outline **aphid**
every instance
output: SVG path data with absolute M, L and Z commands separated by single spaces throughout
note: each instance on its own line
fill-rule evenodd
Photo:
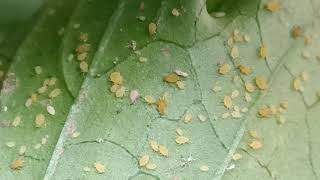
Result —
M 47 105 L 46 110 L 47 108 L 47 112 L 51 115 L 55 115 L 55 108 L 53 106 L 49 105 Z
M 280 106 L 284 109 L 288 109 L 288 101 L 282 101 L 281 103 L 280 101 Z
M 155 23 L 151 22 L 148 26 L 149 34 L 152 35 L 156 34 L 157 29 L 157 25 Z
M 45 116 L 42 114 L 38 114 L 37 116 L 36 114 L 35 125 L 38 129 L 39 128 L 43 126 L 44 126 L 45 122 Z
M 253 130 L 249 130 L 251 131 L 248 131 L 248 134 L 253 138 L 259 138 L 257 131 Z
M 43 86 L 39 88 L 38 88 L 37 92 L 40 94 L 42 94 L 46 92 L 47 90 L 47 86 Z
M 254 149 L 255 150 L 262 148 L 262 146 L 263 146 L 261 142 L 257 140 L 254 140 L 248 144 L 250 148 Z
M 177 87 L 181 90 L 185 89 L 185 85 L 183 81 L 177 81 L 176 83 Z
M 267 47 L 263 45 L 259 48 L 259 57 L 265 59 L 267 56 L 267 51 L 268 53 L 267 48 Z
M 223 99 L 224 105 L 225 107 L 229 109 L 231 108 L 233 104 L 232 99 L 230 96 L 224 96 L 224 101 Z
M 148 163 L 150 159 L 149 155 L 143 155 L 139 160 L 139 166 L 142 167 L 146 166 Z
M 309 74 L 305 71 L 303 71 L 300 76 L 302 77 L 300 78 L 304 81 L 308 81 L 309 79 Z
M 265 6 L 265 7 L 268 11 L 273 12 L 271 13 L 277 12 L 281 9 L 281 5 L 280 4 L 277 0 L 269 0 Z
M 45 137 L 44 136 L 41 140 L 41 144 L 43 145 L 47 144 L 47 138 Z
M 294 25 L 291 31 L 291 34 L 293 38 L 297 38 L 302 36 L 303 34 L 303 30 L 301 26 L 295 25 Z
M 293 88 L 294 90 L 303 92 L 304 91 L 304 87 L 302 85 L 301 81 L 299 77 L 295 77 L 297 78 L 294 78 L 293 83 Z
M 238 153 L 234 153 L 236 154 L 233 154 L 232 158 L 234 158 L 232 159 L 236 161 L 241 159 L 242 157 L 242 155 Z
M 24 145 L 22 145 L 21 147 L 20 145 L 19 154 L 20 155 L 24 155 L 27 149 L 28 148 Z
M 15 142 L 11 141 L 7 142 L 6 141 L 6 146 L 10 148 L 11 148 L 15 146 Z
M 237 47 L 232 47 L 230 53 L 230 55 L 234 61 L 236 59 L 239 57 L 239 52 Z
M 160 98 L 157 103 L 157 108 L 158 112 L 162 115 L 164 115 L 167 107 L 167 103 L 164 97 L 160 97 Z
M 244 35 L 244 38 L 245 42 L 250 42 L 250 36 L 248 35 Z
M 139 57 L 139 62 L 144 63 L 148 61 L 149 60 L 145 57 Z
M 238 111 L 232 111 L 231 114 L 232 117 L 235 118 L 241 118 L 242 116 L 240 112 Z
M 152 96 L 148 95 L 144 97 L 145 102 L 148 104 L 152 104 L 156 103 L 155 97 L 154 99 Z
M 77 55 L 77 59 L 80 61 L 82 61 L 86 60 L 86 59 L 88 55 L 88 53 L 86 52 L 82 52 L 84 53 L 80 53 Z
M 61 91 L 59 88 L 56 88 L 50 92 L 49 97 L 50 98 L 54 98 L 60 95 Z
M 55 77 L 53 77 L 49 79 L 48 86 L 52 86 L 56 84 L 57 78 Z
M 266 90 L 268 87 L 267 81 L 261 76 L 256 76 L 255 80 L 257 87 L 261 90 Z
M 11 125 L 15 127 L 17 127 L 21 122 L 21 117 L 20 116 L 16 116 L 12 122 Z
M 239 96 L 239 91 L 237 90 L 233 90 L 231 94 L 231 98 L 233 99 Z
M 25 103 L 26 108 L 27 107 L 30 107 L 32 104 L 32 99 L 30 98 L 28 98 Z
M 245 75 L 248 75 L 252 73 L 252 69 L 249 67 L 243 64 L 240 64 L 238 67 L 241 73 Z
M 218 71 L 221 75 L 225 75 L 226 74 L 231 70 L 231 66 L 228 64 L 221 64 Z
M 114 72 L 112 73 L 111 73 L 110 77 L 110 81 L 114 83 L 114 84 L 121 85 L 123 82 L 123 78 L 120 73 L 121 72 Z
M 137 19 L 141 21 L 145 21 L 146 19 L 146 17 L 141 15 L 142 16 L 137 16 Z
M 190 123 L 192 121 L 193 117 L 191 113 L 186 113 L 184 117 L 184 123 Z
M 276 118 L 276 119 L 278 123 L 278 124 L 282 125 L 285 124 L 286 120 L 286 118 L 285 117 L 281 115 L 277 115 Z
M 248 82 L 244 82 L 246 83 L 244 85 L 247 92 L 251 93 L 255 91 L 255 87 L 252 83 Z
M 234 42 L 242 42 L 243 41 L 243 37 L 242 37 L 237 29 L 235 30 L 234 30 L 233 34 L 233 38 Z
M 81 61 L 79 65 L 81 72 L 85 73 L 88 72 L 88 67 L 89 69 L 88 63 L 84 61 Z
M 171 73 L 169 74 L 164 77 L 164 81 L 168 83 L 177 83 L 175 82 L 179 81 L 179 76 L 178 75 L 174 73 Z
M 43 72 L 41 71 L 43 71 L 41 66 L 36 66 L 34 69 L 36 74 L 39 75 Z
M 189 142 L 189 139 L 187 137 L 183 136 L 179 136 L 181 135 L 177 136 L 175 141 L 176 141 L 177 144 L 181 145 Z
M 311 58 L 311 54 L 307 51 L 303 51 L 302 53 L 302 57 L 307 60 Z
M 81 33 L 79 37 L 79 40 L 83 42 L 86 42 L 88 39 L 88 33 Z
M 99 162 L 95 162 L 94 165 L 94 166 L 96 170 L 96 172 L 101 174 L 105 172 L 105 166 Z
M 158 152 L 159 150 L 159 146 L 157 142 L 153 140 L 150 140 L 149 142 L 150 146 L 153 151 Z
M 225 119 L 229 117 L 230 115 L 230 113 L 228 112 L 226 112 L 222 114 L 222 118 Z
M 24 165 L 24 160 L 20 159 L 15 159 L 17 160 L 13 160 L 11 163 L 10 168 L 14 170 L 20 170 Z
M 172 14 L 172 15 L 177 17 L 178 16 L 180 15 L 180 11 L 179 13 L 178 9 L 174 8 L 174 10 L 173 8 L 171 12 Z
M 251 102 L 252 98 L 250 94 L 249 93 L 245 93 L 245 98 L 246 102 Z
M 138 90 L 132 90 L 130 93 L 130 99 L 131 103 L 136 103 L 140 96 L 140 94 Z
M 89 51 L 91 47 L 89 43 L 88 45 L 86 42 L 86 44 L 82 44 L 77 47 L 75 51 L 78 53 L 76 54 L 81 54 Z
M 169 153 L 168 149 L 163 145 L 159 145 L 159 153 L 163 156 L 168 157 Z
M 33 103 L 37 101 L 37 94 L 36 93 L 32 93 L 31 97 L 30 97 Z
M 225 16 L 227 14 L 224 12 L 215 12 L 211 13 L 212 16 L 216 18 L 220 18 Z
M 180 70 L 176 70 L 174 71 L 178 76 L 187 77 L 188 75 L 189 74 L 185 72 Z
M 200 170 L 204 172 L 205 172 L 209 171 L 209 167 L 207 165 L 203 165 L 199 167 Z
M 183 136 L 183 132 L 181 128 L 176 128 L 176 134 L 180 136 Z
M 274 114 L 271 108 L 267 106 L 262 106 L 262 107 L 258 109 L 258 113 L 261 117 L 265 118 L 269 118 L 270 117 Z
M 119 98 L 119 97 L 123 97 L 125 93 L 125 87 L 123 86 L 121 86 L 116 90 L 115 95 L 115 96 Z
M 72 138 L 78 138 L 79 137 L 81 133 L 79 132 L 73 132 L 71 135 Z
M 198 119 L 202 122 L 206 121 L 207 119 L 207 117 L 203 116 L 205 115 L 199 114 L 198 117 Z
M 218 92 L 222 90 L 221 86 L 215 86 L 211 89 L 215 92 Z
M 149 163 L 146 165 L 146 169 L 151 170 L 153 170 L 157 168 L 157 165 L 153 163 Z

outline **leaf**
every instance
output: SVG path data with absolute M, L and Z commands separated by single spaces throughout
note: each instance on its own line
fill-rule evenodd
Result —
M 7 179 L 192 179 L 266 179 L 274 178 L 279 179 L 317 179 L 319 170 L 319 144 L 317 140 L 319 129 L 317 118 L 320 113 L 318 91 L 319 63 L 315 57 L 320 44 L 314 37 L 311 44 L 306 45 L 302 36 L 294 38 L 290 36 L 292 25 L 300 24 L 307 38 L 320 30 L 312 7 L 320 7 L 313 1 L 307 2 L 281 1 L 281 10 L 272 13 L 264 9 L 265 1 L 207 1 L 202 0 L 182 1 L 163 0 L 162 2 L 149 0 L 141 1 L 126 0 L 114 1 L 100 1 L 74 0 L 65 2 L 52 0 L 47 2 L 42 15 L 16 53 L 1 92 L 1 121 L 0 142 L 14 142 L 14 146 L 1 148 L 0 153 L 4 158 L 0 163 L 8 165 L 0 170 L 0 177 Z M 89 67 L 88 73 L 81 73 L 75 51 L 78 45 L 90 43 L 89 55 L 84 58 Z M 294 78 L 300 78 L 304 91 L 296 91 L 291 87 Z M 10 163 L 19 158 L 24 162 L 23 166 L 15 171 L 10 169 Z M 35 117 L 41 113 L 45 116 L 43 126 L 36 128 Z M 268 107 L 268 117 L 262 119 L 257 113 L 260 107 Z M 263 46 L 267 48 L 266 58 L 260 58 L 258 49 Z M 225 11 L 225 17 L 214 18 L 209 13 Z M 239 72 L 239 64 L 250 67 L 250 73 Z M 130 97 L 131 91 L 136 91 L 139 95 L 132 104 Z M 247 145 L 252 142 L 261 143 L 262 147 L 253 149 Z M 218 73 L 223 64 L 229 64 L 227 73 Z M 234 152 L 241 154 L 242 158 L 237 161 L 232 160 Z M 39 74 L 34 73 L 35 66 L 40 66 L 43 72 Z M 139 159 L 144 156 L 149 158 L 139 167 Z M 149 33 L 149 23 L 155 23 L 153 33 Z M 249 137 L 245 132 L 249 130 L 259 135 Z M 20 123 L 14 122 L 15 128 L 9 124 L 20 116 Z M 245 85 L 250 83 L 254 87 L 247 91 Z M 27 99 L 31 104 L 30 108 L 24 107 Z M 237 49 L 237 58 L 233 54 L 231 49 Z M 41 86 L 43 93 L 34 94 Z M 227 109 L 223 97 L 228 97 Z M 180 15 L 172 15 L 174 8 Z M 52 78 L 57 78 L 56 83 L 52 83 Z M 63 37 L 60 33 L 65 26 Z M 185 88 L 179 88 L 178 82 Z M 305 12 L 304 7 L 311 11 Z M 70 54 L 75 56 L 72 61 Z

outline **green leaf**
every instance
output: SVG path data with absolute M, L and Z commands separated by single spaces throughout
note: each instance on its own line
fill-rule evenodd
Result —
M 319 143 L 317 136 L 320 128 L 317 118 L 319 114 L 319 62 L 316 57 L 320 45 L 316 36 L 319 31 L 317 8 L 320 4 L 315 1 L 305 2 L 294 0 L 281 1 L 281 11 L 271 13 L 264 8 L 267 1 L 238 1 L 204 0 L 178 1 L 166 0 L 160 1 L 146 0 L 142 2 L 137 0 L 90 1 L 86 0 L 52 1 L 46 3 L 39 19 L 15 53 L 1 91 L 0 134 L 1 150 L 0 172 L 2 179 L 185 179 L 290 179 L 318 179 L 320 170 Z M 80 71 L 76 48 L 85 43 L 91 44 L 86 61 L 90 69 L 86 74 Z M 119 72 L 123 79 L 124 97 L 116 97 L 111 91 L 112 83 L 109 78 L 113 72 Z M 26 100 L 42 86 L 44 80 L 53 77 L 57 79 L 56 85 L 48 86 L 46 93 L 38 93 L 37 100 L 29 107 L 25 106 Z M 266 79 L 269 88 L 247 93 L 244 87 L 245 82 L 254 83 L 258 75 Z M 164 82 L 164 77 L 177 70 L 185 72 L 188 76 L 178 78 L 185 84 L 185 89 L 179 89 L 176 84 Z M 165 97 L 166 106 L 164 114 L 158 113 L 157 104 L 147 104 L 144 99 L 148 94 L 158 100 Z M 261 118 L 256 112 L 265 105 L 277 108 L 271 118 Z M 236 32 L 250 37 L 250 41 L 231 44 L 227 41 Z M 168 149 L 168 158 L 150 148 L 150 141 L 155 141 Z M 154 163 L 157 167 L 152 170 L 139 166 L 139 160 L 144 154 L 150 157 L 149 163 Z M 305 37 L 294 38 L 291 33 L 293 25 L 301 25 Z M 20 170 L 10 169 L 10 163 L 16 159 L 21 159 L 25 162 Z M 189 141 L 179 145 L 176 141 L 178 127 Z M 222 62 L 231 66 L 230 71 L 223 76 L 217 71 Z M 45 115 L 45 125 L 37 129 L 35 121 L 38 114 Z M 241 63 L 253 69 L 250 75 L 240 73 L 238 67 Z M 305 91 L 294 91 L 293 82 L 298 76 Z M 254 150 L 247 145 L 254 139 L 262 143 L 262 148 Z M 268 50 L 266 58 L 259 58 L 258 50 L 263 44 Z M 224 103 L 224 96 L 232 96 L 233 107 L 229 110 Z M 54 98 L 49 98 L 49 92 L 58 87 L 62 93 Z M 234 59 L 229 55 L 232 47 L 238 47 L 239 57 Z M 157 26 L 156 34 L 149 34 L 148 25 L 155 22 Z M 133 104 L 130 94 L 134 89 L 141 96 Z M 279 114 L 288 120 L 279 126 L 276 119 Z M 259 136 L 255 138 L 248 136 L 247 130 L 256 130 Z M 288 109 L 278 109 L 281 101 L 288 101 Z M 242 154 L 242 159 L 236 161 L 231 158 L 235 152 Z M 88 33 L 88 40 L 82 43 L 79 38 L 82 33 Z M 105 167 L 105 171 L 98 174 L 97 161 Z M 14 128 L 14 119 L 21 116 L 21 123 Z M 214 13 L 225 11 L 226 16 L 217 18 Z M 43 72 L 39 75 L 35 71 L 35 66 L 40 66 Z M 49 105 L 55 108 L 55 115 L 46 109 Z M 312 39 L 312 44 L 304 44 L 306 36 Z M 192 115 L 192 122 L 184 122 L 188 114 Z M 19 153 L 21 146 L 26 146 L 26 153 Z M 179 11 L 178 17 L 172 13 L 173 8 Z M 201 166 L 207 166 L 209 171 L 201 171 Z M 215 87 L 222 90 L 214 92 Z

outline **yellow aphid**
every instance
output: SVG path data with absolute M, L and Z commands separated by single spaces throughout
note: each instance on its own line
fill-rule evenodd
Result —
M 274 113 L 272 109 L 273 108 L 271 108 L 267 106 L 264 106 L 258 109 L 258 113 L 261 117 L 266 118 L 267 118 L 271 117 Z
M 157 104 L 157 108 L 158 112 L 162 115 L 164 115 L 166 110 L 167 104 L 167 103 L 164 97 L 162 97 L 158 100 Z
M 164 156 L 168 157 L 169 153 L 168 149 L 163 145 L 159 145 L 159 153 L 163 156 Z
M 114 83 L 114 84 L 121 85 L 123 82 L 123 78 L 120 73 L 121 72 L 114 72 L 112 73 L 111 73 L 110 77 L 110 81 Z
M 248 75 L 252 73 L 252 69 L 249 67 L 245 65 L 241 64 L 238 66 L 238 67 L 241 73 L 245 75 Z
M 238 30 L 234 30 L 233 34 L 233 38 L 234 42 L 242 42 L 243 41 L 243 37 L 241 35 Z
M 177 136 L 175 141 L 176 141 L 177 144 L 181 145 L 186 143 L 190 141 L 189 140 L 187 137 L 181 136 Z
M 273 12 L 271 13 L 278 12 L 281 8 L 281 7 L 280 3 L 276 0 L 269 0 L 265 6 L 265 7 L 268 11 Z
M 244 83 L 246 91 L 251 93 L 255 91 L 255 86 L 251 83 L 249 82 L 245 82 L 245 85 Z
M 96 170 L 96 172 L 101 174 L 105 172 L 105 166 L 99 162 L 95 162 L 97 163 L 94 163 L 94 166 Z
M 257 131 L 253 130 L 249 130 L 251 131 L 248 131 L 248 134 L 253 138 L 258 138 L 258 134 Z
M 50 98 L 54 98 L 60 95 L 61 91 L 59 88 L 56 88 L 50 92 L 49 97 Z
M 236 161 L 241 159 L 242 157 L 242 155 L 238 153 L 236 153 L 232 156 L 233 160 L 235 160 Z
M 224 96 L 224 101 L 223 99 L 224 105 L 225 107 L 229 109 L 231 108 L 233 104 L 232 99 L 230 96 Z
M 13 160 L 11 163 L 10 168 L 13 170 L 20 170 L 24 165 L 24 160 L 20 159 L 15 159 L 17 160 Z
M 231 69 L 231 66 L 228 64 L 221 64 L 219 68 L 218 72 L 223 75 L 227 74 Z
M 36 114 L 35 125 L 38 129 L 39 128 L 44 126 L 45 122 L 45 116 L 42 114 L 38 114 L 37 116 Z
M 170 83 L 177 83 L 175 82 L 179 81 L 179 76 L 175 73 L 171 73 L 169 74 L 164 77 L 164 81 Z
M 173 8 L 171 12 L 172 14 L 172 15 L 177 17 L 178 16 L 180 15 L 180 11 L 179 13 L 178 9 L 174 8 L 174 10 Z
M 309 80 L 309 76 L 308 72 L 304 71 L 300 73 L 302 74 L 300 75 L 302 80 L 304 81 L 308 81 Z
M 263 146 L 261 142 L 257 140 L 254 140 L 248 144 L 250 148 L 254 149 L 255 150 L 262 148 L 262 146 Z
M 193 117 L 191 113 L 186 113 L 184 117 L 184 123 L 190 123 L 192 121 Z
M 88 63 L 85 61 L 80 62 L 80 65 L 79 65 L 81 72 L 85 73 L 88 72 L 88 67 L 89 69 Z
M 267 81 L 261 76 L 257 76 L 255 79 L 256 84 L 259 89 L 262 90 L 266 90 L 268 87 Z
M 230 57 L 231 55 L 232 59 L 235 59 L 239 57 L 239 52 L 237 47 L 232 47 L 230 53 Z
M 73 132 L 71 135 L 72 138 L 78 138 L 79 137 L 81 133 L 79 132 Z
M 150 159 L 149 155 L 143 155 L 139 160 L 139 166 L 142 167 L 146 166 L 148 163 Z
M 265 57 L 266 59 L 267 53 L 267 47 L 265 46 L 261 46 L 259 49 L 259 57 L 264 59 Z
M 303 34 L 303 30 L 301 26 L 296 25 L 294 26 L 293 27 L 291 31 L 291 34 L 293 38 L 297 38 L 302 36 Z
M 204 172 L 205 172 L 209 171 L 209 167 L 207 165 L 203 165 L 199 167 L 200 170 Z
M 152 96 L 148 95 L 144 97 L 145 102 L 149 104 L 153 104 L 156 103 L 155 97 L 154 99 Z
M 157 29 L 157 25 L 155 23 L 151 22 L 148 26 L 149 34 L 152 35 L 156 34 Z
M 159 150 L 159 146 L 157 142 L 153 140 L 150 140 L 149 142 L 150 146 L 153 151 L 158 152 Z

